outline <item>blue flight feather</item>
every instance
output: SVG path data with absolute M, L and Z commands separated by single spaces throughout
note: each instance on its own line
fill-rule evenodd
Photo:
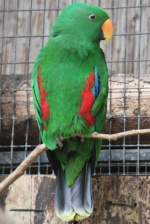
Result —
M 100 78 L 99 73 L 95 67 L 94 71 L 95 77 L 95 83 L 92 89 L 93 94 L 95 97 L 95 98 L 99 95 L 100 89 Z

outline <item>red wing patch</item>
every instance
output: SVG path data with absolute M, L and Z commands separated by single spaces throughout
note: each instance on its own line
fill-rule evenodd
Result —
M 92 114 L 91 110 L 94 103 L 95 98 L 92 92 L 92 87 L 94 86 L 95 80 L 95 76 L 92 72 L 88 78 L 86 82 L 86 85 L 84 90 L 82 94 L 82 103 L 80 109 L 80 116 L 84 119 L 88 126 L 92 126 L 94 124 L 95 120 L 95 119 Z
M 50 111 L 50 109 L 46 98 L 47 94 L 45 89 L 44 88 L 42 84 L 41 78 L 40 67 L 38 67 L 38 74 L 37 78 L 38 84 L 40 95 L 40 99 L 42 114 L 42 119 L 45 121 L 49 119 Z

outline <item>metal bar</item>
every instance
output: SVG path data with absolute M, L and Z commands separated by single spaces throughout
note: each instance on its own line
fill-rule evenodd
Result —
M 14 146 L 15 129 L 16 112 L 16 96 L 14 91 L 13 94 L 13 108 L 12 123 L 12 127 L 11 142 L 11 173 L 13 170 L 13 157 L 14 149 L 13 144 Z M 14 62 L 13 66 L 14 64 L 13 69 L 13 88 L 15 88 L 15 80 L 16 66 L 15 61 L 16 63 L 16 54 L 17 42 L 15 42 L 14 53 Z M 17 37 L 18 27 L 18 11 L 16 14 L 16 28 L 15 33 Z M 19 2 L 18 1 L 20 0 L 17 0 L 17 9 L 19 8 L 18 6 Z
M 3 11 L 2 26 L 2 31 L 4 34 L 4 30 L 5 26 L 4 28 L 5 18 L 5 10 L 4 12 L 5 8 L 5 1 L 3 1 Z M 4 45 L 4 40 L 2 40 L 1 47 L 1 56 L 0 54 L 1 61 L 3 64 L 3 59 Z M 2 115 L 2 107 L 1 104 L 2 106 L 1 99 L 2 95 L 2 91 L 0 90 L 0 117 L 1 119 Z M 1 80 L 2 72 L 3 72 L 2 68 L 2 64 L 1 63 L 0 72 L 0 78 Z M 2 120 L 0 119 L 0 131 L 2 130 Z M 2 88 L 2 82 L 0 82 L 0 89 L 3 89 Z
M 111 201 L 107 201 L 106 204 L 106 206 L 113 206 L 126 207 L 134 208 L 138 205 L 137 204 L 136 202 L 132 203 L 128 204 L 130 203 L 121 202 L 117 201 L 118 202 L 114 201 L 116 202 Z
M 141 63 L 139 62 L 138 67 L 138 71 L 139 69 L 138 74 L 138 111 L 137 120 L 138 124 L 137 128 L 140 129 L 141 125 L 141 117 L 140 119 L 141 113 L 141 95 L 140 86 L 141 70 Z M 137 138 L 137 152 L 138 152 L 137 156 L 138 154 L 137 159 L 137 169 L 136 171 L 138 175 L 140 171 L 139 169 L 140 169 L 139 165 L 140 161 L 140 146 L 139 148 L 140 142 L 140 135 L 138 135 Z M 141 32 L 142 28 L 142 12 L 141 7 L 139 8 L 140 14 L 140 19 L 139 28 L 139 32 Z M 139 36 L 139 61 L 141 60 L 141 36 Z M 142 1 L 140 0 L 140 6 L 142 5 Z
M 43 213 L 46 211 L 42 209 L 11 209 L 8 211 L 15 212 L 32 212 L 39 213 Z
M 44 35 L 25 35 L 21 36 L 23 35 L 15 36 L 0 36 L 0 39 L 8 39 L 6 38 L 10 39 L 13 38 L 11 39 L 26 38 L 32 38 L 30 37 L 35 38 L 45 38 L 46 36 L 46 38 L 50 36 L 46 35 L 42 34 Z M 113 38 L 115 37 L 122 36 L 124 37 L 125 36 L 138 36 L 142 35 L 140 36 L 145 35 L 150 35 L 150 32 L 144 33 L 140 32 L 142 33 L 121 33 L 115 34 L 114 33 Z
M 109 157 L 108 161 L 109 171 L 108 170 L 110 176 L 111 174 L 111 142 L 110 139 L 108 144 L 109 148 Z M 111 118 L 112 106 L 112 94 L 110 91 L 110 97 L 109 106 L 110 116 Z M 112 87 L 112 65 L 111 63 L 110 73 L 109 84 L 111 90 Z M 111 134 L 112 126 L 112 119 L 110 119 L 109 122 L 109 134 Z M 114 40 L 112 40 L 111 51 L 111 62 L 113 59 L 113 54 L 112 52 Z M 111 1 L 111 7 L 113 8 L 114 3 L 115 2 Z M 113 17 L 114 10 L 112 10 L 112 15 Z
M 13 117 L 12 121 L 12 125 L 11 138 L 10 152 L 10 158 L 11 166 L 10 164 L 11 173 L 13 170 L 13 158 L 14 154 L 13 156 L 14 146 L 13 148 L 14 140 L 14 133 L 15 121 L 15 117 Z
M 150 59 L 141 60 L 143 59 L 139 60 L 128 60 L 125 62 L 131 63 L 129 62 L 133 63 L 137 63 L 142 62 L 140 63 L 145 62 L 150 62 Z M 16 65 L 17 64 L 32 64 L 35 62 L 33 61 L 19 61 L 21 62 L 15 62 Z M 107 61 L 107 64 L 111 64 L 116 63 L 114 64 L 119 63 L 124 63 L 124 60 L 119 60 L 117 61 Z M 0 61 L 0 65 L 5 65 L 9 64 L 7 65 L 11 64 L 9 65 L 14 64 L 14 62 L 7 62 L 1 63 Z
M 126 116 L 126 97 L 127 89 L 126 82 L 127 66 L 126 59 L 127 61 L 127 48 L 128 44 L 127 43 L 127 39 L 125 42 L 125 54 L 124 58 L 125 56 L 124 69 L 124 98 L 123 96 L 124 102 L 124 108 L 123 123 L 123 131 L 126 131 L 126 121 L 127 123 Z M 126 159 L 125 161 L 126 151 L 126 146 L 125 148 L 126 142 L 126 137 L 124 137 L 123 140 L 123 173 L 125 176 L 125 167 L 126 169 L 125 165 Z M 126 18 L 125 23 L 125 31 L 127 34 L 127 21 L 128 15 L 128 11 L 126 8 L 125 15 Z M 127 3 L 128 6 L 128 0 L 127 0 L 126 4 Z
M 109 148 L 108 146 L 107 149 L 105 149 L 101 150 L 100 156 L 99 159 L 100 162 L 109 162 L 109 157 L 110 157 L 109 153 L 111 154 L 111 163 L 114 162 L 122 162 L 123 160 L 124 155 L 125 157 L 125 162 L 136 162 L 138 157 L 138 152 L 136 147 L 135 147 L 132 149 L 126 149 L 126 151 L 125 156 L 122 149 L 111 149 L 111 152 L 109 152 Z M 140 148 L 139 155 L 140 153 L 140 161 L 150 161 L 150 146 L 148 149 L 144 149 Z M 11 165 L 11 162 L 10 155 L 9 151 L 5 152 L 4 150 L 3 155 L 4 156 L 0 158 L 0 163 L 1 165 L 8 164 L 6 165 Z M 18 164 L 22 162 L 24 159 L 24 152 L 23 150 L 21 151 L 15 151 L 14 153 L 14 157 L 15 161 L 14 164 Z M 41 156 L 41 165 L 39 166 L 42 166 L 42 164 L 47 166 L 48 162 L 46 155 L 43 154 L 43 156 Z M 26 155 L 27 155 L 33 150 L 29 150 Z M 36 160 L 35 163 L 38 164 L 38 160 Z
M 132 9 L 137 9 L 141 7 L 144 8 L 149 8 L 150 6 L 150 5 L 140 5 L 142 6 L 138 5 L 140 6 L 127 6 L 111 7 L 103 7 L 103 9 L 108 10 L 117 10 Z M 44 9 L 45 8 L 36 9 L 32 8 L 34 9 L 18 9 L 20 10 L 14 9 L 10 9 L 0 10 L 0 14 L 1 13 L 4 11 L 8 13 L 15 12 L 19 11 L 20 12 L 38 11 L 43 11 Z M 46 11 L 60 11 L 64 8 L 60 8 L 60 7 L 58 8 L 48 8 L 44 10 Z

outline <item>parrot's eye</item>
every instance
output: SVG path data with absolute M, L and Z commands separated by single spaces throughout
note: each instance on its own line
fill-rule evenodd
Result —
M 95 14 L 91 14 L 90 16 L 89 14 L 89 19 L 93 21 L 96 19 L 96 15 Z

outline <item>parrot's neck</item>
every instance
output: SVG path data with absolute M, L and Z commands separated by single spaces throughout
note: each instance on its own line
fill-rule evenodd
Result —
M 72 36 L 66 35 L 63 36 L 59 35 L 61 36 L 52 37 L 48 40 L 52 43 L 53 46 L 57 46 L 58 49 L 59 47 L 60 52 L 67 52 L 65 53 L 70 55 L 68 56 L 74 55 L 78 55 L 81 59 L 87 57 L 88 57 L 89 54 L 91 54 L 95 53 L 95 51 L 99 50 L 99 43 L 97 42 L 92 42 L 86 39 L 87 38 L 81 38 L 77 37 L 72 38 Z

